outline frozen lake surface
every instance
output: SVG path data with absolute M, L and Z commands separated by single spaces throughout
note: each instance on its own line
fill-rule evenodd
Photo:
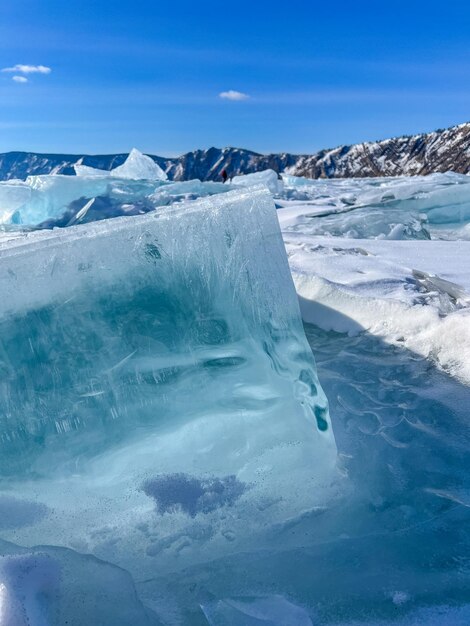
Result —
M 135 150 L 127 163 L 112 173 L 77 169 L 78 177 L 44 176 L 0 184 L 0 278 L 3 296 L 0 308 L 0 626 L 132 625 L 297 626 L 461 625 L 470 623 L 469 415 L 470 397 L 470 178 L 449 174 L 410 179 L 308 181 L 268 171 L 232 180 L 231 184 L 166 181 L 164 175 Z

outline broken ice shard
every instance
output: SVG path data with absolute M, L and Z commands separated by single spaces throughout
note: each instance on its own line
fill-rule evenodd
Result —
M 0 254 L 1 303 L 0 385 L 0 495 L 8 480 L 8 490 L 42 506 L 40 522 L 28 529 L 14 528 L 16 542 L 70 546 L 85 545 L 87 551 L 141 574 L 146 570 L 145 559 L 159 555 L 159 572 L 177 556 L 186 563 L 212 558 L 254 542 L 260 547 L 267 525 L 280 523 L 324 501 L 335 469 L 336 455 L 326 400 L 317 379 L 314 363 L 304 332 L 272 198 L 265 188 L 253 188 L 177 205 L 143 215 L 19 235 L 3 244 Z

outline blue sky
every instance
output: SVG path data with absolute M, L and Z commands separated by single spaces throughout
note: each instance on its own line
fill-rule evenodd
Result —
M 102 153 L 128 151 L 133 146 L 154 154 L 175 155 L 196 148 L 232 145 L 261 151 L 311 152 L 321 148 L 429 130 L 470 120 L 470 4 L 463 1 L 336 1 L 267 1 L 123 0 L 114 2 L 101 0 L 2 0 L 0 7 L 0 66 L 9 71 L 0 71 L 0 151 L 19 150 Z M 219 94 L 233 90 L 250 97 L 238 100 L 222 98 Z M 19 64 L 51 68 L 49 73 L 14 68 Z

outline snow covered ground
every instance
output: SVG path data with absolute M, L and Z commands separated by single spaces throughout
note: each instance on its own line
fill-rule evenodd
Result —
M 278 215 L 295 284 L 299 295 L 303 319 L 325 329 L 352 334 L 365 330 L 394 343 L 398 342 L 417 353 L 430 359 L 446 371 L 470 384 L 470 243 L 468 239 L 470 216 L 470 178 L 453 175 L 436 175 L 425 178 L 334 181 L 310 181 L 287 178 L 283 197 L 277 199 Z M 303 195 L 303 201 L 284 199 L 291 195 Z
M 290 265 L 300 302 L 303 319 L 325 329 L 352 334 L 365 330 L 393 342 L 401 342 L 408 348 L 432 360 L 445 370 L 470 384 L 470 270 L 470 242 L 424 241 L 354 240 L 343 238 L 314 237 L 300 233 L 283 232 Z

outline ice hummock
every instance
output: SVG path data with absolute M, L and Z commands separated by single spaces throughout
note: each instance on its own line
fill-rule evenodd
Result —
M 34 523 L 10 525 L 2 536 L 24 545 L 59 545 L 84 551 L 126 569 L 138 579 L 173 571 L 252 547 L 270 547 L 266 532 L 277 532 L 297 516 L 326 503 L 336 476 L 336 450 L 325 397 L 317 380 L 312 354 L 306 341 L 272 198 L 263 187 L 178 205 L 146 215 L 18 235 L 4 243 L 0 252 L 2 349 L 0 363 L 4 375 L 0 398 L 0 465 L 2 493 L 18 493 L 27 506 L 40 508 Z
M 77 176 L 31 176 L 25 181 L 0 182 L 0 224 L 3 229 L 14 230 L 60 227 L 126 215 L 138 215 L 174 203 L 261 184 L 266 186 L 275 198 L 277 208 L 281 211 L 285 231 L 318 236 L 389 240 L 470 239 L 470 178 L 450 173 L 411 178 L 324 180 L 313 180 L 285 175 L 280 180 L 277 173 L 270 169 L 242 176 L 236 176 L 227 184 L 197 180 L 181 181 L 167 181 L 154 169 L 159 167 L 153 160 L 133 150 L 125 164 L 109 172 L 76 164 Z
M 468 239 L 468 225 L 470 221 L 470 177 L 449 172 L 445 174 L 435 174 L 427 176 L 364 179 L 311 180 L 283 174 L 284 190 L 277 204 L 285 213 L 289 212 L 290 224 L 284 222 L 289 231 L 296 231 L 315 236 L 327 236 L 366 239 L 412 240 L 419 239 Z
M 261 171 L 250 174 L 236 176 L 231 179 L 231 184 L 238 187 L 250 187 L 250 186 L 262 184 L 266 186 L 272 194 L 281 194 L 284 188 L 283 181 L 275 171 L 271 169 Z
M 194 181 L 170 182 L 159 180 L 136 180 L 115 177 L 107 175 L 78 176 L 50 175 L 28 177 L 26 181 L 10 181 L 6 183 L 0 183 L 0 226 L 9 231 L 41 228 L 67 227 L 78 223 L 86 223 L 114 217 L 143 214 L 174 203 L 229 191 L 231 187 L 222 183 Z
M 151 157 L 145 155 L 135 148 L 133 148 L 124 163 L 109 171 L 85 166 L 80 163 L 74 164 L 74 169 L 77 176 L 93 177 L 108 176 L 137 180 L 167 180 L 167 175 Z

